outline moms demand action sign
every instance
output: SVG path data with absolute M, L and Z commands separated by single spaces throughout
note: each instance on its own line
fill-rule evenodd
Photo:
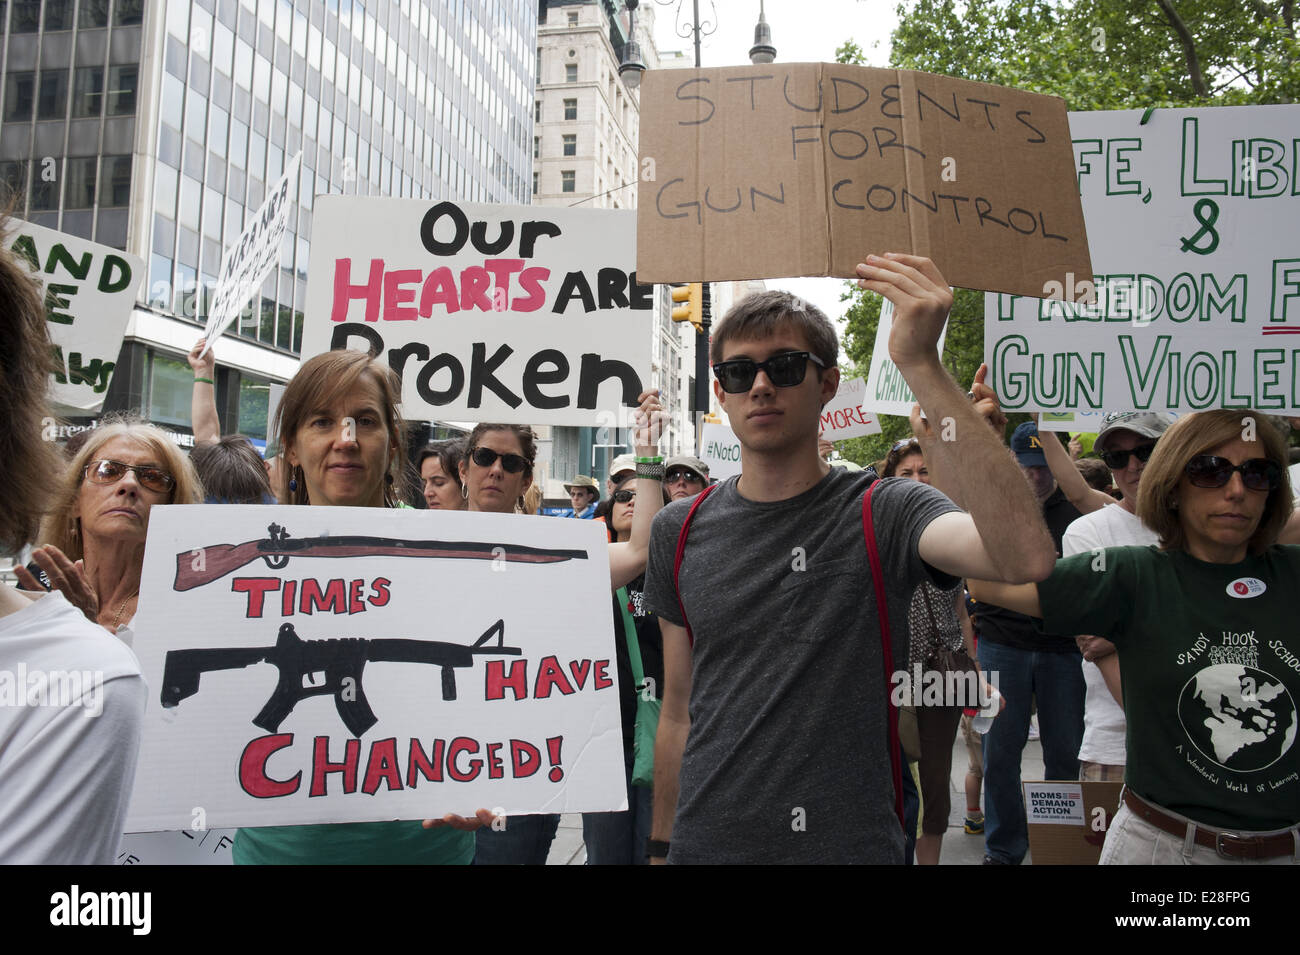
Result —
M 608 618 L 589 612 L 609 594 L 608 548 L 602 529 L 587 521 L 542 521 L 524 516 L 362 508 L 197 505 L 161 507 L 151 517 L 134 647 L 150 689 L 128 832 L 426 818 L 498 808 L 510 814 L 621 810 L 626 804 L 616 660 Z
M 365 349 L 385 359 L 401 379 L 403 410 L 406 417 L 561 425 L 599 425 L 601 410 L 635 406 L 649 376 L 653 287 L 637 283 L 635 271 L 635 212 L 526 207 L 416 200 L 321 196 L 315 205 L 302 358 L 339 348 Z

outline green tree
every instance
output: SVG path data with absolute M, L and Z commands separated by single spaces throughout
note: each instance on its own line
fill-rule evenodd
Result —
M 1296 0 L 1016 0 L 917 0 L 898 6 L 899 24 L 892 37 L 891 67 L 945 74 L 1062 97 L 1070 110 L 1283 103 L 1300 102 L 1300 48 L 1295 21 Z M 956 288 L 943 360 L 960 385 L 968 387 L 983 357 L 983 293 Z M 866 376 L 879 318 L 880 298 L 846 282 L 845 374 Z M 841 442 L 841 453 L 862 465 L 880 459 L 896 439 L 911 432 L 906 419 L 884 416 L 881 435 Z M 863 51 L 851 39 L 837 50 L 837 62 L 865 64 Z M 1009 429 L 1027 417 L 1012 415 Z

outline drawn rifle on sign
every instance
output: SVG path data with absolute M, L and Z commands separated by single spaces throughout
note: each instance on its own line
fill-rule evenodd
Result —
M 291 622 L 282 624 L 274 647 L 169 650 L 165 657 L 161 705 L 171 709 L 198 691 L 201 674 L 208 671 L 241 668 L 266 661 L 280 670 L 274 693 L 252 722 L 269 733 L 275 733 L 300 700 L 309 696 L 333 694 L 339 715 L 353 735 L 359 737 L 378 721 L 362 690 L 362 674 L 366 662 L 422 663 L 441 667 L 443 700 L 456 700 L 455 668 L 472 666 L 475 655 L 493 654 L 520 655 L 521 648 L 504 646 L 504 621 L 498 619 L 472 646 L 438 641 L 351 638 L 302 641 Z M 323 672 L 323 683 L 315 684 L 309 678 Z M 487 645 L 494 635 L 497 643 Z
M 363 556 L 384 556 L 502 560 L 526 563 L 551 563 L 573 559 L 587 559 L 587 551 L 541 548 L 511 544 L 473 541 L 411 540 L 365 536 L 324 536 L 296 539 L 289 537 L 286 529 L 276 524 L 268 526 L 269 538 L 237 544 L 215 544 L 177 554 L 174 590 L 183 592 L 216 580 L 262 557 L 273 570 L 285 567 L 292 556 L 341 558 Z

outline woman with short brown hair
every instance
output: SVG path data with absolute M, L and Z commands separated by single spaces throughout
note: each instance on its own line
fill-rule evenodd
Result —
M 1300 747 L 1296 740 L 1300 686 L 1300 633 L 1295 624 L 1296 595 L 1300 592 L 1300 547 L 1274 544 L 1293 504 L 1283 442 L 1271 423 L 1256 412 L 1224 409 L 1180 417 L 1161 437 L 1144 471 L 1138 494 L 1138 516 L 1160 536 L 1160 547 L 1114 547 L 1061 559 L 1049 579 L 1035 585 L 969 584 L 977 598 L 1040 618 L 1048 632 L 1097 634 L 1114 642 L 1119 656 L 1127 730 L 1124 804 L 1109 826 L 1102 863 L 1300 862 Z

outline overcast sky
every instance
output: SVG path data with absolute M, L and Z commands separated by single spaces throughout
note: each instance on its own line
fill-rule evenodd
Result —
M 890 35 L 898 20 L 894 12 L 898 0 L 764 0 L 765 12 L 778 62 L 833 62 L 836 48 L 851 38 L 863 49 L 871 66 L 885 66 L 888 60 Z M 699 0 L 701 22 L 711 18 L 718 24 L 715 32 L 702 38 L 700 63 L 706 67 L 746 64 L 759 14 L 759 0 Z M 693 58 L 693 40 L 677 36 L 676 22 L 688 26 L 692 19 L 692 0 L 662 6 L 654 0 L 641 0 L 641 7 L 654 7 L 656 44 L 661 51 L 680 50 Z M 788 290 L 814 303 L 838 324 L 844 307 L 839 300 L 844 284 L 840 278 L 767 279 L 768 287 Z

